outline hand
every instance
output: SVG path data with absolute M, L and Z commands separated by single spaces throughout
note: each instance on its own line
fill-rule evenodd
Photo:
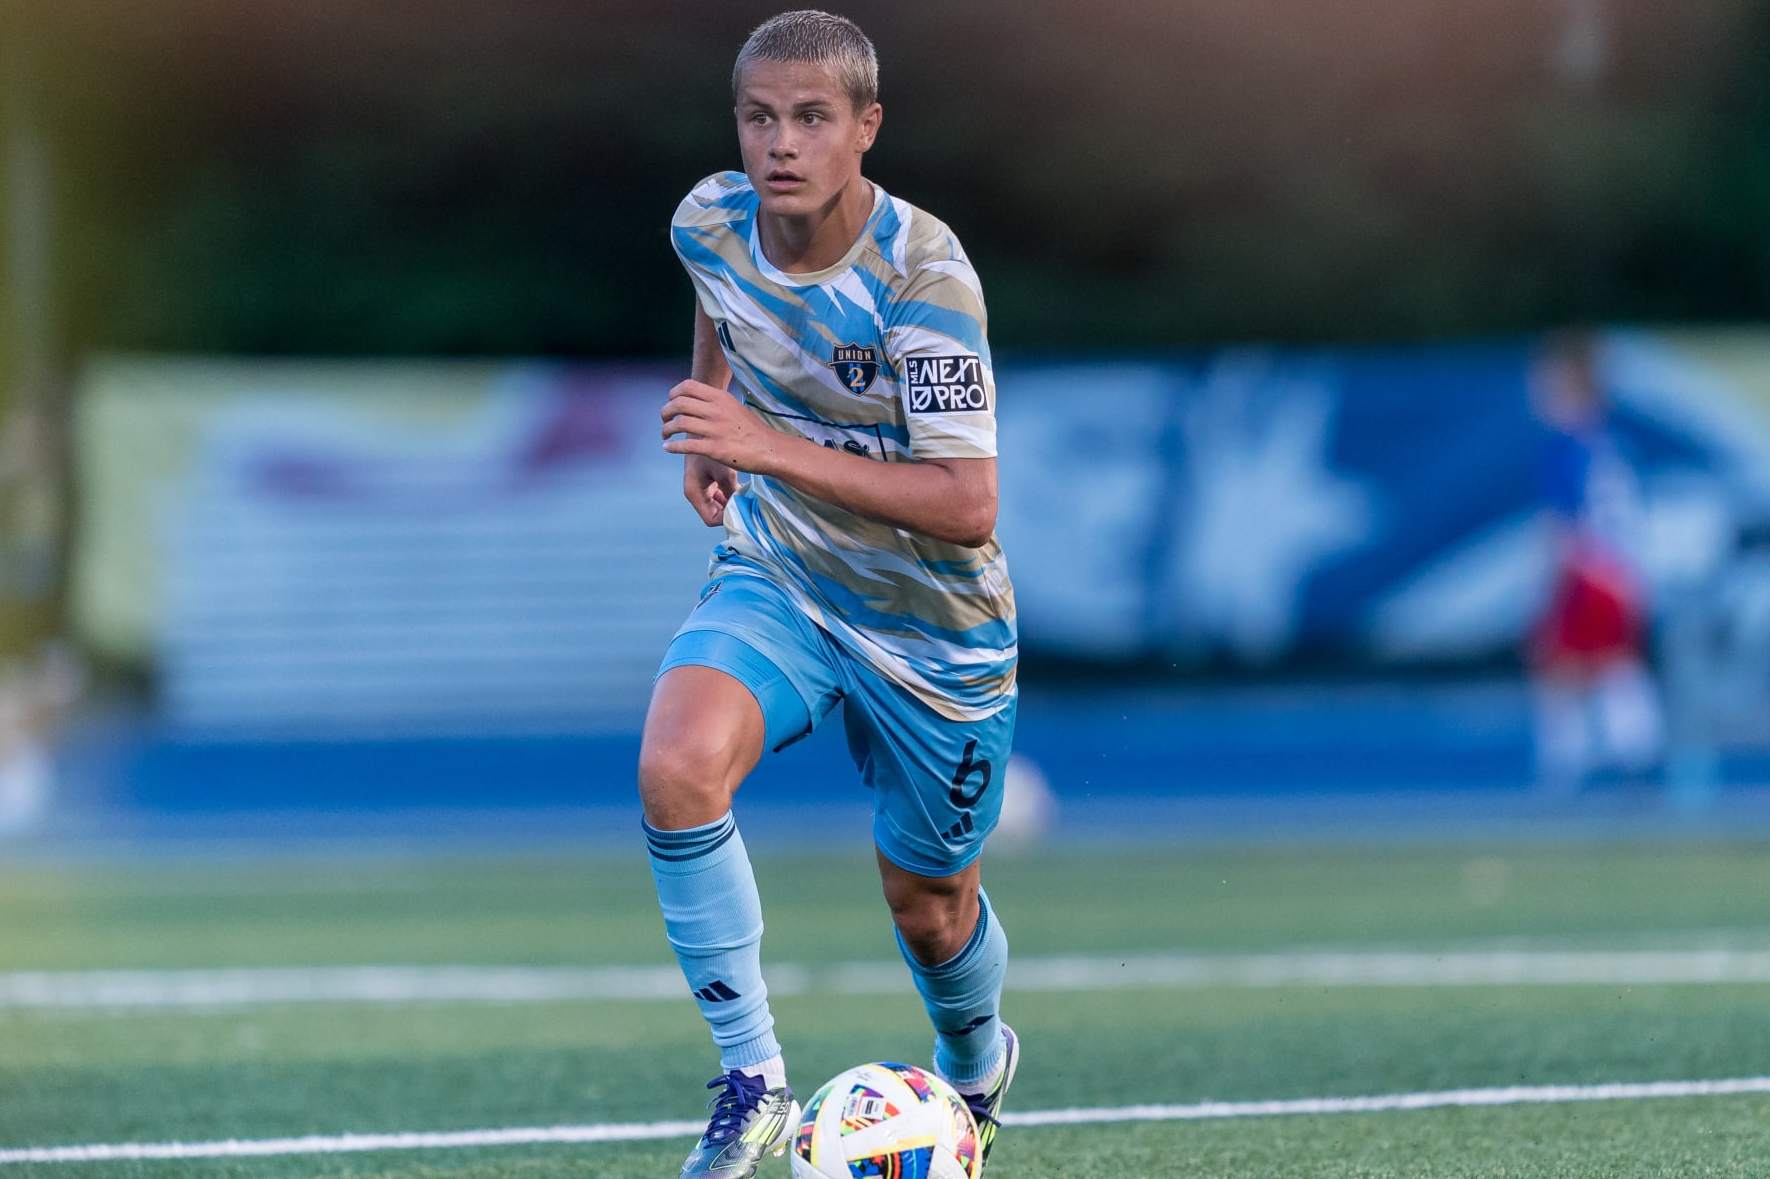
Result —
M 731 467 L 700 455 L 690 454 L 685 457 L 684 482 L 684 494 L 704 523 L 711 527 L 722 524 L 726 506 L 737 487 L 737 474 Z
M 752 474 L 769 474 L 784 436 L 764 425 L 761 419 L 728 391 L 688 379 L 674 386 L 662 411 L 664 448 L 667 452 L 708 458 L 725 467 Z

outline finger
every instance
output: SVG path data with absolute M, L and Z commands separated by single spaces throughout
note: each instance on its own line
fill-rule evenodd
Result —
M 685 408 L 694 408 L 704 411 L 715 402 L 712 398 L 695 396 L 689 391 L 677 392 L 673 391 L 661 408 L 659 416 L 666 416 L 670 413 Z
M 710 433 L 715 424 L 713 420 L 699 415 L 678 414 L 666 419 L 661 430 L 661 436 L 667 439 L 674 434 L 685 433 L 697 436 L 704 436 Z
M 702 501 L 694 504 L 697 513 L 704 523 L 710 526 L 716 525 L 722 521 L 724 510 L 723 504 L 718 504 Z
M 715 446 L 709 441 L 690 435 L 665 440 L 663 448 L 666 452 L 676 454 L 696 454 L 711 457 L 716 457 L 713 453 Z
M 672 397 L 665 404 L 659 415 L 665 419 L 675 414 L 687 413 L 703 416 L 711 416 L 719 413 L 721 407 L 707 400 L 682 397 Z
M 727 392 L 691 379 L 680 382 L 670 390 L 669 398 L 684 398 L 702 402 L 714 401 L 720 398 L 730 396 Z
M 698 516 L 710 526 L 722 519 L 723 511 L 723 505 L 711 503 L 699 495 L 692 489 L 688 489 L 685 495 Z
M 671 389 L 661 410 L 661 416 L 669 416 L 674 409 L 678 409 L 684 404 L 705 406 L 707 399 L 694 396 L 695 384 L 684 381 Z

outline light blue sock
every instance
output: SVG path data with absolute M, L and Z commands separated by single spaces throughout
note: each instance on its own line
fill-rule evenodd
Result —
M 930 967 L 919 962 L 898 933 L 898 944 L 936 1030 L 935 1067 L 939 1073 L 957 1086 L 986 1079 L 1000 1062 L 1004 1044 L 1000 1030 L 999 1007 L 1008 956 L 1008 942 L 989 904 L 987 894 L 979 890 L 979 922 L 963 949 L 949 961 Z
M 691 990 L 720 1050 L 721 1067 L 726 1070 L 759 1064 L 780 1054 L 760 967 L 760 944 L 763 928 L 760 898 L 744 843 L 729 810 L 721 819 L 703 826 L 671 832 L 643 824 L 665 929 Z

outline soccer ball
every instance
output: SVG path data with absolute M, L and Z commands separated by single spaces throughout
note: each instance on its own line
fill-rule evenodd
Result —
M 790 1168 L 795 1179 L 978 1179 L 983 1164 L 975 1124 L 967 1105 L 945 1081 L 921 1068 L 882 1061 L 847 1069 L 820 1088 L 807 1104 L 793 1144 Z

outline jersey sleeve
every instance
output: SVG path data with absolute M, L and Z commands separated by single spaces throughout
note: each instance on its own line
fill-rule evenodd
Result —
M 912 453 L 916 458 L 987 458 L 996 457 L 996 392 L 986 333 L 986 315 L 979 281 L 963 256 L 924 263 L 913 274 L 886 316 L 885 339 L 887 358 L 897 376 Z
M 670 235 L 672 246 L 695 288 L 701 307 L 711 317 L 718 318 L 722 313 L 708 280 L 725 265 L 720 259 L 720 250 L 729 248 L 730 224 L 744 215 L 746 204 L 754 195 L 742 173 L 727 172 L 714 174 L 702 180 L 680 202 L 671 218 Z

